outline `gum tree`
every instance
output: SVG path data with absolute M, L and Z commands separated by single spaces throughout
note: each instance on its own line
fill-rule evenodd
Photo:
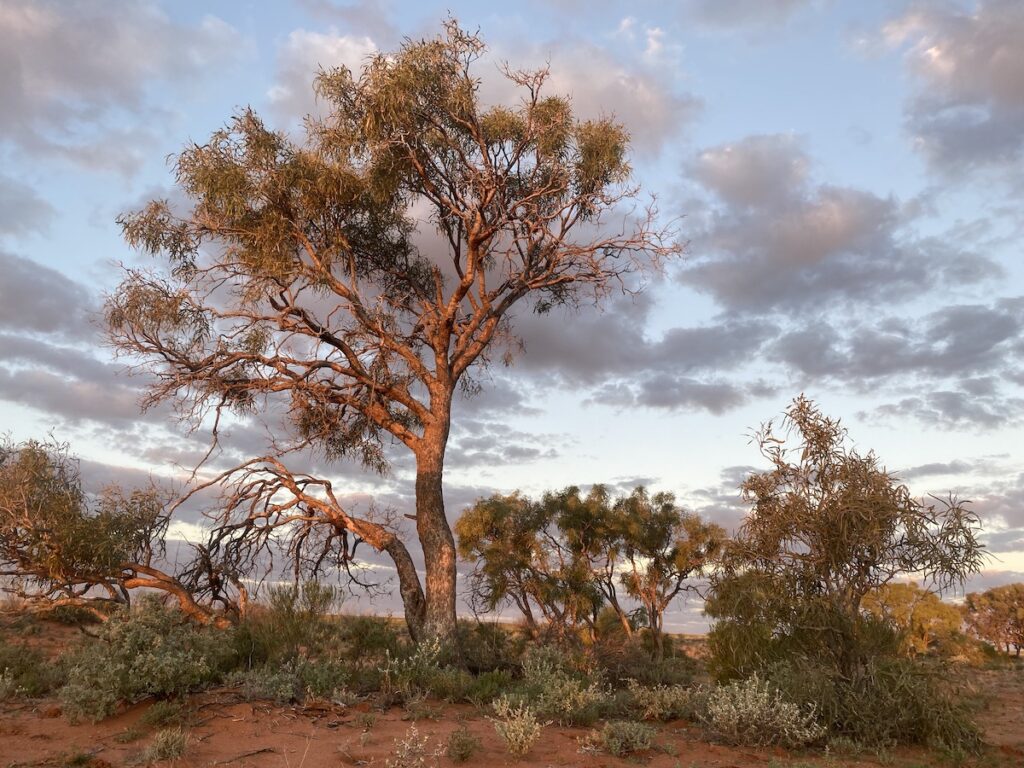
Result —
M 511 105 L 483 105 L 474 68 L 485 49 L 480 39 L 449 22 L 439 38 L 407 42 L 397 51 L 372 57 L 357 76 L 343 68 L 322 72 L 315 84 L 328 114 L 309 121 L 301 143 L 268 129 L 254 112 L 245 109 L 206 142 L 187 147 L 176 159 L 177 186 L 191 206 L 181 215 L 161 200 L 120 219 L 128 243 L 165 260 L 165 274 L 130 271 L 106 307 L 111 339 L 119 349 L 136 357 L 154 380 L 147 403 L 175 400 L 187 415 L 215 425 L 223 410 L 259 411 L 270 403 L 286 407 L 292 427 L 257 456 L 218 477 L 229 491 L 219 523 L 232 529 L 224 545 L 247 547 L 269 527 L 298 525 L 322 531 L 315 539 L 345 563 L 360 541 L 388 554 L 394 562 L 411 635 L 452 641 L 455 625 L 455 546 L 443 503 L 443 472 L 454 395 L 460 386 L 473 390 L 472 370 L 487 362 L 497 341 L 511 341 L 511 309 L 528 300 L 536 311 L 604 296 L 680 250 L 630 184 L 627 133 L 612 119 L 577 120 L 567 98 L 544 93 L 547 71 L 504 73 L 520 96 Z M 339 503 L 329 479 L 296 466 L 295 452 L 314 448 L 333 461 L 347 456 L 383 472 L 390 442 L 405 446 L 415 459 L 415 526 L 425 573 L 422 585 L 406 538 L 391 524 L 356 514 Z M 304 538 L 292 539 L 295 562 L 323 562 L 303 555 Z M 422 245 L 431 228 L 442 245 Z

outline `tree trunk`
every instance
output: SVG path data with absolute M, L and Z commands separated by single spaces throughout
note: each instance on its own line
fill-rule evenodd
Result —
M 452 531 L 445 514 L 442 483 L 444 454 L 448 435 L 448 426 L 446 418 L 441 430 L 425 432 L 423 447 L 417 453 L 416 490 L 416 521 L 418 537 L 423 549 L 425 572 L 425 602 L 421 640 L 436 639 L 445 651 L 456 652 L 456 549 Z

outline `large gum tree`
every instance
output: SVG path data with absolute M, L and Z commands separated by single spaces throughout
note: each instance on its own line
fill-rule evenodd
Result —
M 639 204 L 627 159 L 629 135 L 614 119 L 578 120 L 568 98 L 543 93 L 547 71 L 502 71 L 518 95 L 513 104 L 485 105 L 474 72 L 485 49 L 480 39 L 449 21 L 440 37 L 404 43 L 397 51 L 369 58 L 358 76 L 343 68 L 322 71 L 315 84 L 325 115 L 308 119 L 302 142 L 268 129 L 252 110 L 243 110 L 205 143 L 188 146 L 175 160 L 177 187 L 189 202 L 184 213 L 161 200 L 120 218 L 127 243 L 164 260 L 163 272 L 130 271 L 106 307 L 110 338 L 154 377 L 147 403 L 171 399 L 188 416 L 215 425 L 225 409 L 259 415 L 269 407 L 283 407 L 291 419 L 288 437 L 278 434 L 262 454 L 217 476 L 226 496 L 216 522 L 223 547 L 251 555 L 285 537 L 296 565 L 314 570 L 327 562 L 346 564 L 361 541 L 393 559 L 411 636 L 453 642 L 456 612 L 456 556 L 441 491 L 456 388 L 476 388 L 470 370 L 487 362 L 491 347 L 512 337 L 510 309 L 528 298 L 536 311 L 601 297 L 635 283 L 635 275 L 681 253 L 670 232 L 658 225 L 652 205 Z M 423 557 L 423 583 L 410 550 L 411 539 L 385 520 L 355 513 L 339 501 L 328 479 L 291 465 L 314 448 L 329 459 L 353 458 L 384 472 L 390 443 L 402 444 L 415 456 L 415 529 Z

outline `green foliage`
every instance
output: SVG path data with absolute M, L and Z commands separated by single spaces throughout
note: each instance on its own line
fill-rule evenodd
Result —
M 727 743 L 754 746 L 780 745 L 787 747 L 802 747 L 820 740 L 826 735 L 826 729 L 818 724 L 814 709 L 804 709 L 788 700 L 755 674 L 748 678 L 712 688 L 707 695 L 701 719 L 711 733 Z
M 160 731 L 154 736 L 153 740 L 140 756 L 138 761 L 146 765 L 162 761 L 174 760 L 182 756 L 186 751 L 188 743 L 188 732 L 181 728 L 171 728 Z
M 915 656 L 933 652 L 947 654 L 956 648 L 956 641 L 963 619 L 960 609 L 956 606 L 943 602 L 936 593 L 921 589 L 915 582 L 885 584 L 866 594 L 861 606 L 867 613 L 890 624 L 898 632 L 901 652 L 908 656 Z
M 509 698 L 527 703 L 533 712 L 543 718 L 549 718 L 563 725 L 590 725 L 600 718 L 612 703 L 611 693 L 601 678 L 582 673 L 572 667 L 572 660 L 556 648 L 541 646 L 530 651 L 523 659 L 523 677 L 519 691 Z
M 995 587 L 981 593 L 972 593 L 967 595 L 964 606 L 966 622 L 970 632 L 976 637 L 998 649 L 1019 656 L 1024 648 L 1024 584 L 1017 583 Z
M 980 745 L 980 734 L 962 697 L 945 683 L 941 676 L 924 664 L 906 659 L 890 658 L 873 660 L 850 678 L 841 675 L 833 668 L 804 660 L 792 660 L 775 664 L 765 671 L 773 687 L 781 691 L 788 701 L 796 702 L 803 710 L 815 710 L 818 721 L 832 735 L 867 746 L 887 748 L 901 744 L 918 744 L 957 753 L 976 752 Z
M 446 741 L 445 752 L 446 756 L 455 763 L 463 763 L 469 761 L 475 753 L 481 749 L 481 740 L 475 736 L 463 725 L 450 733 Z
M 494 702 L 494 710 L 497 716 L 491 719 L 497 733 L 504 743 L 508 752 L 515 757 L 521 757 L 528 753 L 532 747 L 540 737 L 543 729 L 543 723 L 539 722 L 533 710 L 528 705 L 521 703 L 515 706 L 507 697 L 501 697 Z
M 239 653 L 252 664 L 293 660 L 302 655 L 314 655 L 336 639 L 336 628 L 327 618 L 327 614 L 338 604 L 339 596 L 335 588 L 311 580 L 300 585 L 276 585 L 270 588 L 266 606 L 256 606 L 250 610 L 235 635 Z
M 678 508 L 671 493 L 650 494 L 640 486 L 628 496 L 614 500 L 606 487 L 595 484 L 585 496 L 577 486 L 546 494 L 537 502 L 517 493 L 478 500 L 456 523 L 460 556 L 475 565 L 471 582 L 474 605 L 487 612 L 510 603 L 518 607 L 532 635 L 540 634 L 542 619 L 561 639 L 571 637 L 582 627 L 606 643 L 619 640 L 624 644 L 637 631 L 639 615 L 646 618 L 652 653 L 659 658 L 666 654 L 662 623 L 667 606 L 690 586 L 690 578 L 701 574 L 717 560 L 725 538 L 724 530 Z M 639 603 L 642 609 L 629 614 L 620 602 L 619 589 Z
M 785 439 L 776 435 L 770 422 L 756 435 L 763 455 L 773 465 L 771 470 L 751 475 L 741 488 L 752 509 L 727 553 L 724 570 L 716 576 L 706 612 L 717 620 L 710 639 L 720 673 L 740 674 L 787 653 L 825 659 L 850 676 L 868 659 L 889 653 L 896 633 L 882 630 L 879 619 L 863 614 L 864 597 L 901 574 L 920 574 L 940 588 L 959 583 L 981 566 L 983 547 L 977 542 L 978 517 L 957 501 L 929 506 L 912 498 L 907 488 L 884 470 L 875 454 L 862 455 L 846 446 L 846 434 L 839 422 L 823 415 L 812 402 L 800 396 L 786 412 L 783 424 Z
M 23 644 L 3 641 L 0 645 L 0 698 L 27 697 L 36 697 L 45 695 L 61 685 L 63 681 L 62 669 L 44 656 L 39 650 Z
M 651 748 L 656 731 L 650 726 L 640 722 L 618 720 L 608 722 L 599 730 L 592 733 L 588 739 L 588 743 L 597 747 L 611 755 L 622 757 Z
M 38 593 L 74 598 L 79 585 L 120 584 L 125 564 L 147 562 L 153 551 L 161 551 L 167 522 L 162 499 L 155 489 L 128 491 L 112 486 L 103 489 L 93 501 L 83 490 L 77 460 L 71 457 L 66 444 L 33 441 L 17 444 L 8 441 L 0 445 L 0 569 L 13 572 L 37 588 L 23 593 L 33 597 Z M 4 587 L 17 589 L 20 584 L 16 581 Z
M 644 686 L 632 680 L 627 683 L 630 699 L 630 708 L 643 719 L 665 721 L 677 719 L 694 719 L 703 703 L 706 695 L 703 689 L 678 685 L 658 685 L 651 687 Z
M 238 688 L 242 695 L 249 700 L 267 700 L 280 704 L 287 704 L 301 699 L 303 691 L 301 678 L 295 661 L 291 660 L 235 671 L 227 680 L 228 684 Z
M 183 694 L 219 682 L 237 660 L 230 631 L 196 626 L 175 610 L 165 608 L 157 599 L 145 597 L 135 610 L 116 615 L 100 628 L 97 639 L 81 644 L 67 659 L 67 682 L 60 692 L 65 712 L 71 719 L 86 718 L 97 721 L 113 713 L 119 703 L 136 701 L 146 696 L 167 696 Z
M 186 710 L 179 701 L 163 700 L 153 703 L 143 714 L 139 720 L 140 724 L 151 727 L 162 727 L 181 724 L 187 715 Z

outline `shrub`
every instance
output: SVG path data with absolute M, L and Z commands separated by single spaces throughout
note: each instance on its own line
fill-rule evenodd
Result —
M 147 764 L 165 760 L 173 760 L 183 755 L 187 748 L 188 738 L 187 732 L 181 728 L 170 728 L 158 732 L 151 743 L 141 755 L 140 762 Z
M 241 655 L 249 660 L 250 665 L 291 660 L 303 654 L 314 655 L 321 650 L 336 633 L 336 629 L 325 617 L 338 602 L 340 596 L 335 588 L 311 580 L 300 585 L 280 585 L 269 588 L 267 605 L 255 607 L 240 625 L 236 641 Z
M 484 707 L 509 690 L 513 684 L 513 679 L 510 672 L 503 670 L 496 670 L 480 674 L 472 678 L 471 684 L 466 692 L 466 700 L 478 707 Z
M 449 759 L 456 763 L 465 763 L 481 748 L 481 742 L 479 738 L 471 734 L 465 726 L 461 727 L 450 733 L 446 743 L 445 753 Z
M 504 742 L 507 750 L 512 756 L 519 757 L 525 755 L 539 738 L 543 727 L 532 710 L 524 704 L 514 706 L 507 697 L 501 697 L 494 702 L 494 708 L 497 718 L 491 718 L 497 734 Z
M 388 768 L 424 768 L 427 764 L 427 759 L 430 755 L 427 748 L 429 739 L 426 735 L 420 736 L 415 725 L 409 728 L 404 739 L 395 741 L 395 746 L 392 752 L 392 757 L 387 760 L 385 764 Z
M 302 694 L 302 681 L 294 661 L 277 665 L 268 664 L 250 669 L 237 671 L 230 676 L 227 683 L 238 688 L 243 697 L 250 700 L 268 700 L 280 704 L 284 704 L 299 700 Z
M 60 693 L 65 713 L 73 720 L 83 717 L 97 721 L 111 714 L 120 702 L 133 702 L 150 695 L 158 696 L 179 695 L 219 682 L 236 659 L 228 630 L 199 627 L 191 623 L 178 611 L 165 608 L 157 599 L 146 597 L 135 610 L 117 615 L 101 627 L 97 638 L 73 651 L 67 659 L 68 677 Z
M 44 695 L 60 685 L 63 681 L 59 666 L 49 662 L 40 651 L 29 646 L 12 643 L 2 643 L 0 649 L 0 700 L 17 696 L 35 697 Z
M 712 689 L 708 694 L 703 719 L 704 723 L 715 736 L 728 743 L 752 746 L 780 745 L 787 747 L 800 747 L 820 740 L 827 730 L 817 723 L 814 711 L 805 711 L 784 697 L 756 674 L 749 678 Z
M 594 744 L 604 751 L 618 757 L 623 757 L 632 753 L 650 749 L 656 730 L 647 724 L 630 721 L 610 721 L 600 730 L 592 733 L 588 740 L 590 744 Z
M 550 718 L 563 725 L 590 725 L 600 718 L 611 702 L 611 696 L 601 680 L 586 677 L 572 670 L 570 659 L 556 649 L 542 647 L 527 655 L 523 661 L 523 672 L 522 697 L 540 717 Z
M 695 717 L 699 704 L 703 703 L 705 694 L 701 689 L 674 685 L 661 685 L 646 687 L 631 679 L 627 685 L 632 708 L 636 710 L 642 719 L 664 721 L 683 718 L 691 719 Z
M 394 657 L 398 656 L 403 646 L 401 634 L 397 625 L 387 618 L 371 616 L 346 616 L 340 622 L 337 629 L 340 643 L 345 647 L 345 657 L 354 662 L 375 664 L 389 656 Z
M 184 710 L 179 701 L 157 701 L 140 717 L 139 723 L 146 726 L 164 727 L 174 724 L 180 724 L 185 714 Z
M 804 660 L 777 664 L 766 670 L 771 682 L 788 699 L 806 708 L 814 707 L 820 722 L 835 736 L 870 746 L 890 747 L 899 744 L 920 744 L 959 753 L 976 751 L 981 743 L 978 729 L 972 721 L 966 706 L 923 664 L 903 659 L 873 660 L 850 679 L 838 675 L 829 667 Z

